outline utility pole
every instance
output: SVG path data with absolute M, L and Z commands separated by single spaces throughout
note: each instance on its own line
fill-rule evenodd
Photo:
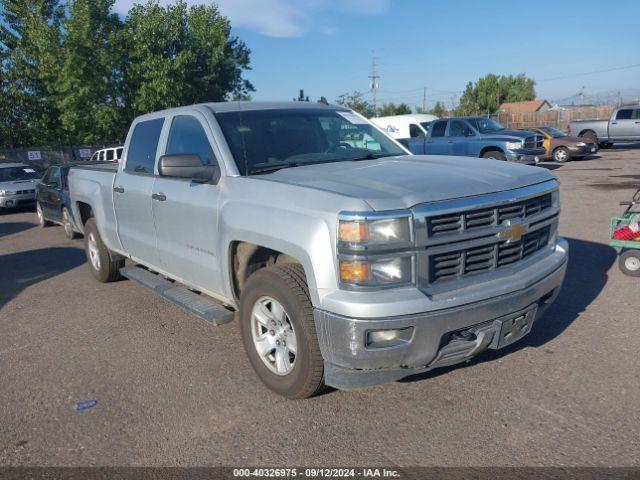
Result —
M 581 100 L 580 104 L 583 105 L 584 105 L 584 98 L 585 88 L 587 88 L 583 85 L 580 92 L 580 96 Z
M 621 103 L 621 93 L 619 89 L 617 92 L 617 101 L 616 106 L 619 107 L 620 107 Z
M 422 108 L 422 112 L 425 113 L 426 111 L 426 104 L 427 90 L 427 86 L 423 87 L 423 91 Z
M 374 113 L 375 116 L 377 113 L 377 91 L 378 85 L 377 81 L 380 77 L 377 75 L 376 64 L 376 58 L 374 52 L 372 55 L 372 61 L 371 68 L 372 66 L 371 75 L 368 77 L 371 79 L 370 86 L 372 93 L 372 101 Z

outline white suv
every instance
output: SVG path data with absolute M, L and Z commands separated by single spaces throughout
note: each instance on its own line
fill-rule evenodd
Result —
M 107 161 L 114 162 L 118 163 L 122 157 L 123 147 L 113 147 L 99 150 L 94 153 L 90 159 L 90 161 L 95 161 L 102 162 Z

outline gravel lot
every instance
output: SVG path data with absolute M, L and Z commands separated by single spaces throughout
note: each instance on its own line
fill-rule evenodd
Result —
M 213 328 L 127 280 L 105 286 L 94 281 L 85 264 L 82 240 L 66 241 L 61 227 L 38 228 L 34 212 L 0 212 L 0 465 L 229 465 L 282 466 L 289 465 L 344 466 L 348 465 L 447 466 L 531 465 L 640 466 L 640 335 L 635 337 L 640 319 L 640 278 L 625 277 L 617 267 L 616 251 L 607 245 L 608 217 L 623 211 L 618 202 L 629 199 L 640 182 L 640 144 L 603 151 L 592 158 L 562 165 L 546 164 L 561 180 L 563 207 L 560 232 L 570 240 L 571 258 L 565 286 L 558 300 L 527 338 L 503 352 L 486 354 L 466 366 L 431 372 L 408 380 L 354 392 L 335 391 L 307 401 L 287 401 L 269 392 L 256 378 L 242 349 L 237 323 Z M 76 413 L 74 403 L 94 398 L 96 407 Z

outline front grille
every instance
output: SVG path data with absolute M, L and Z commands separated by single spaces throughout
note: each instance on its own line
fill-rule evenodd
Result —
M 501 206 L 442 215 L 427 218 L 427 232 L 430 239 L 436 238 L 447 235 L 461 233 L 502 224 L 504 221 L 518 218 L 523 219 L 544 212 L 552 207 L 552 195 L 548 193 L 531 199 Z
M 502 242 L 432 255 L 429 258 L 429 283 L 438 284 L 442 282 L 460 279 L 472 275 L 502 268 L 531 256 L 548 244 L 551 228 L 547 226 L 525 235 L 517 242 Z
M 538 148 L 542 148 L 544 143 L 544 140 L 542 136 L 540 136 L 536 135 L 536 136 L 527 137 L 525 140 L 524 144 L 524 148 L 529 149 Z
M 18 195 L 27 194 L 34 194 L 35 192 L 35 190 L 21 190 L 14 192 Z

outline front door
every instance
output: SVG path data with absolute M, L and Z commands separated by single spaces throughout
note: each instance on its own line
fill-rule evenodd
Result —
M 609 135 L 611 139 L 630 140 L 640 138 L 640 118 L 635 118 L 635 112 L 633 108 L 624 108 L 617 111 L 615 119 L 610 120 Z
M 475 134 L 471 128 L 467 123 L 461 120 L 451 120 L 449 124 L 449 129 L 447 138 L 449 139 L 449 154 L 457 156 L 465 156 L 469 154 L 469 143 Z
M 220 197 L 219 186 L 185 179 L 162 177 L 157 176 L 153 190 L 154 198 L 152 206 L 156 223 L 157 239 L 160 268 L 188 285 L 209 293 L 218 294 L 222 292 L 220 266 L 224 260 L 218 257 L 218 202 Z M 178 115 L 166 120 L 171 122 L 165 150 L 162 154 L 197 154 L 204 164 L 218 164 L 213 148 L 214 143 L 208 134 L 205 117 L 197 111 L 187 114 Z
M 158 255 L 156 243 L 156 236 L 152 206 L 152 192 L 155 179 L 155 167 L 159 142 L 165 118 L 158 118 L 138 122 L 135 126 L 125 156 L 124 168 L 117 173 L 113 188 L 113 195 L 117 219 L 118 235 L 124 250 L 136 260 L 151 267 L 158 266 Z

